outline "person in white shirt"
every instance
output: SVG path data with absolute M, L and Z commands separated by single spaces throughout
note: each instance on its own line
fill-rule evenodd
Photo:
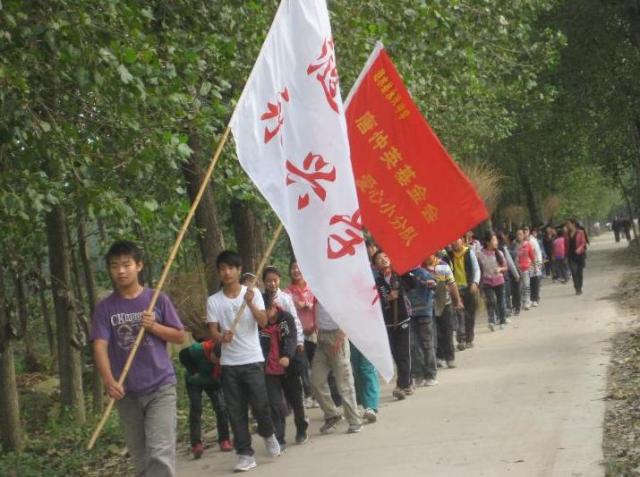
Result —
M 258 434 L 264 438 L 267 452 L 272 457 L 280 455 L 280 446 L 274 433 L 274 429 L 270 414 L 264 375 L 264 359 L 259 339 L 258 325 L 265 326 L 268 320 L 265 310 L 262 295 L 247 287 L 240 284 L 241 268 L 241 258 L 236 252 L 224 251 L 217 256 L 216 265 L 222 285 L 222 289 L 207 299 L 207 323 L 214 341 L 222 341 L 221 360 L 223 390 L 231 424 L 238 461 L 234 469 L 238 472 L 250 470 L 256 466 L 249 428 L 248 415 L 248 407 L 250 403 L 258 425 Z M 233 326 L 237 315 L 239 320 Z

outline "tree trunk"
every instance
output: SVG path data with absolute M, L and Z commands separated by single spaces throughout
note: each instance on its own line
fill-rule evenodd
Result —
M 46 295 L 46 283 L 43 277 L 39 276 L 38 283 L 39 289 L 38 291 L 42 315 L 44 320 L 49 352 L 54 363 L 57 359 L 56 342 L 47 300 Z
M 217 256 L 225 247 L 224 238 L 221 229 L 217 207 L 211 187 L 209 185 L 205 190 L 200 204 L 195 213 L 198 242 L 205 268 L 206 281 L 209 294 L 213 294 L 218 290 L 219 280 L 215 263 Z M 192 203 L 196 196 L 205 174 L 196 159 L 196 154 L 204 149 L 197 138 L 192 134 L 189 141 L 190 148 L 197 152 L 192 154 L 188 161 L 183 162 L 181 167 L 189 197 Z
M 243 270 L 249 272 L 256 272 L 266 247 L 265 242 L 265 226 L 261 224 L 253 207 L 250 203 L 233 198 L 230 204 L 233 227 L 239 254 L 241 255 L 243 263 Z
M 524 191 L 527 204 L 529 211 L 531 226 L 536 226 L 542 222 L 542 219 L 540 211 L 533 188 L 533 186 L 528 175 L 528 171 L 524 170 L 523 168 L 519 168 L 518 174 Z
M 16 296 L 17 312 L 20 324 L 20 334 L 24 343 L 25 349 L 26 368 L 28 372 L 35 372 L 41 370 L 41 368 L 35 348 L 35 344 L 33 336 L 33 332 L 29 330 L 28 324 L 30 315 L 28 310 L 27 301 L 27 291 L 24 276 L 14 269 L 13 273 Z
M 77 212 L 77 226 L 78 248 L 80 259 L 82 266 L 88 303 L 91 317 L 93 317 L 95 308 L 97 301 L 97 294 L 95 282 L 93 265 L 90 258 L 87 242 L 87 237 L 86 216 L 84 206 L 79 206 Z M 101 413 L 103 408 L 103 399 L 104 391 L 101 378 L 94 363 L 93 362 L 92 385 L 92 408 L 95 414 Z
M 8 316 L 5 305 L 4 271 L 0 265 L 0 390 L 0 435 L 4 452 L 19 451 L 22 447 L 22 427 L 20 419 L 20 413 L 14 359 L 13 337 L 10 331 Z
M 625 5 L 625 10 L 629 24 L 630 30 L 630 38 L 632 42 L 636 47 L 636 48 L 640 49 L 640 0 L 626 0 Z
M 153 264 L 151 258 L 150 248 L 148 247 L 147 240 L 141 225 L 134 221 L 134 230 L 139 245 L 143 250 L 143 260 L 144 266 L 142 270 L 142 279 L 146 287 L 153 288 Z
M 71 410 L 79 423 L 83 423 L 85 419 L 85 412 L 84 397 L 82 385 L 82 360 L 81 349 L 74 343 L 77 330 L 77 317 L 73 301 L 71 286 L 70 257 L 69 245 L 67 239 L 65 220 L 62 208 L 55 205 L 46 217 L 46 223 L 52 291 L 55 311 L 58 348 L 58 364 L 60 379 L 61 404 Z

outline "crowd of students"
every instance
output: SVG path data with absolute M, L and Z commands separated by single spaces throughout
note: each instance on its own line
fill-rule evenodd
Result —
M 181 350 L 179 358 L 186 371 L 186 388 L 190 403 L 189 418 L 192 456 L 199 458 L 203 452 L 201 422 L 203 393 L 209 398 L 216 414 L 219 450 L 238 454 L 234 471 L 241 472 L 257 467 L 251 438 L 254 431 L 263 438 L 268 456 L 277 457 L 287 446 L 285 418 L 293 413 L 296 445 L 304 444 L 309 438 L 308 408 L 320 407 L 325 419 L 318 431 L 328 433 L 347 420 L 346 433 L 361 433 L 364 424 L 378 421 L 380 382 L 375 368 L 350 341 L 310 289 L 294 259 L 289 268 L 290 286 L 281 290 L 281 270 L 267 266 L 262 275 L 263 293 L 253 286 L 256 276 L 242 272 L 240 255 L 228 250 L 218 256 L 216 264 L 222 288 L 207 299 L 206 310 L 209 336 Z M 546 275 L 555 282 L 567 283 L 571 274 L 577 295 L 582 293 L 582 279 L 588 239 L 584 230 L 572 219 L 562 227 L 522 228 L 513 233 L 488 233 L 482 243 L 470 233 L 453 242 L 447 249 L 426 258 L 421 264 L 402 276 L 395 273 L 390 258 L 371 241 L 367 244 L 396 372 L 394 399 L 403 400 L 414 394 L 418 388 L 437 385 L 438 369 L 456 367 L 455 353 L 474 347 L 477 308 L 481 297 L 485 302 L 490 332 L 505 328 L 516 315 L 540 304 L 540 280 Z M 142 253 L 133 242 L 115 242 L 105 260 L 116 290 L 98 305 L 93 318 L 92 335 L 96 365 L 109 395 L 116 399 L 125 438 L 138 476 L 175 476 L 176 414 L 176 375 L 165 348 L 167 342 L 182 343 L 186 335 L 170 299 L 162 293 L 153 313 L 146 313 L 153 292 L 139 284 L 138 275 L 142 269 Z M 140 327 L 147 331 L 123 387 L 116 383 Z

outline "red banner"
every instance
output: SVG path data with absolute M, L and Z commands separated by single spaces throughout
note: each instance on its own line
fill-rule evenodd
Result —
M 375 240 L 388 255 L 396 272 L 403 273 L 413 268 L 429 255 L 439 250 L 488 217 L 486 208 L 473 186 L 449 155 L 412 100 L 400 76 L 384 48 L 380 46 L 374 51 L 349 98 L 346 112 L 352 163 L 364 227 L 369 230 Z

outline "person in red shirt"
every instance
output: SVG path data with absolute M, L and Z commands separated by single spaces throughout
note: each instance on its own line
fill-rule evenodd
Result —
M 272 294 L 266 293 L 263 296 L 268 322 L 260 331 L 260 342 L 265 360 L 264 366 L 267 392 L 275 434 L 282 450 L 286 447 L 285 434 L 285 418 L 283 393 L 290 394 L 291 389 L 286 385 L 286 374 L 293 361 L 296 352 L 297 340 L 295 321 L 291 314 L 278 308 L 274 301 Z M 298 396 L 292 396 L 294 401 L 301 401 L 302 397 L 298 387 Z
M 587 238 L 584 230 L 580 227 L 575 219 L 569 219 L 566 223 L 568 233 L 565 242 L 565 250 L 567 254 L 569 265 L 570 266 L 576 295 L 582 295 L 583 279 L 583 270 L 585 265 L 587 242 Z
M 524 229 L 518 229 L 516 236 L 516 250 L 517 264 L 520 274 L 520 287 L 521 301 L 524 307 L 524 310 L 529 310 L 531 307 L 530 290 L 530 281 L 533 265 L 535 261 L 535 252 L 531 244 L 528 240 L 525 240 Z

